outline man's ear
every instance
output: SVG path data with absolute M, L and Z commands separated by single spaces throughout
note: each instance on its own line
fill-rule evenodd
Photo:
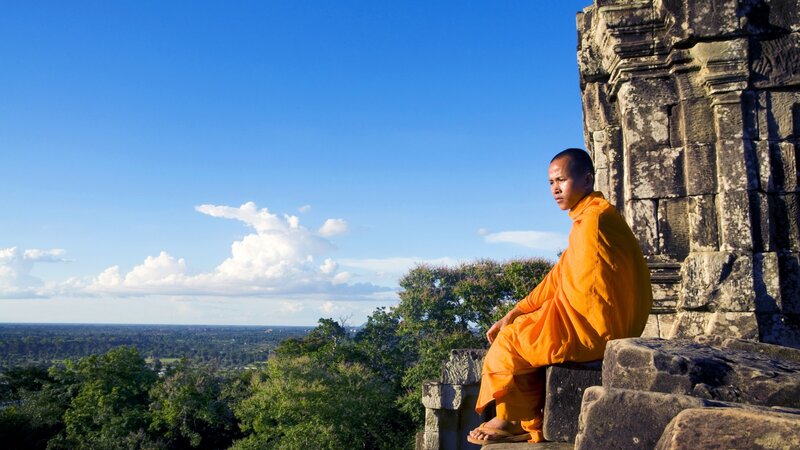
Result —
M 594 175 L 590 172 L 586 174 L 586 177 L 585 182 L 590 192 L 594 190 Z

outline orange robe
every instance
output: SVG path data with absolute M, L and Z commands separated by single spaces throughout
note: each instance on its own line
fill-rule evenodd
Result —
M 476 409 L 480 414 L 491 400 L 497 400 L 498 416 L 510 420 L 521 420 L 523 428 L 531 432 L 534 441 L 540 441 L 544 382 L 542 367 L 567 361 L 589 361 L 602 359 L 607 341 L 614 339 L 639 336 L 644 329 L 652 304 L 652 292 L 649 273 L 638 242 L 620 214 L 599 192 L 593 192 L 582 199 L 568 212 L 573 221 L 567 248 L 541 283 L 515 306 L 524 313 L 502 329 L 485 356 L 480 391 Z

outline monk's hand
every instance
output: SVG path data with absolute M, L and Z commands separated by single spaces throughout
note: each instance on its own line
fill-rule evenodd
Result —
M 486 336 L 490 344 L 492 344 L 496 338 L 502 328 L 511 323 L 519 316 L 523 314 L 520 310 L 515 307 L 510 311 L 502 318 L 493 324 L 486 333 Z
M 503 318 L 492 325 L 487 332 L 486 335 L 489 343 L 492 344 L 499 332 L 505 324 L 501 322 L 503 322 Z

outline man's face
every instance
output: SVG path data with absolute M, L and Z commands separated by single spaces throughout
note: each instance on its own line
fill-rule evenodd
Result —
M 577 176 L 570 171 L 570 157 L 562 157 L 552 162 L 549 167 L 548 173 L 551 192 L 556 202 L 561 210 L 569 210 L 580 200 L 585 196 L 592 192 L 592 175 L 586 174 Z

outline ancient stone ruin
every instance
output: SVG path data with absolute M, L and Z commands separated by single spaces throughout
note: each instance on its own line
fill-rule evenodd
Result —
M 597 186 L 624 215 L 638 238 L 651 267 L 655 306 L 646 335 L 666 338 L 718 334 L 800 347 L 800 201 L 798 179 L 800 122 L 800 0 L 599 0 L 578 15 L 579 42 L 578 55 L 584 113 L 585 141 L 597 167 Z
M 554 443 L 530 446 L 537 449 L 595 449 L 800 448 L 800 310 L 800 72 L 800 0 L 597 0 L 578 15 L 578 55 L 586 146 L 596 163 L 596 186 L 622 212 L 638 238 L 650 266 L 655 304 L 643 338 L 610 341 L 601 368 L 597 364 L 548 366 L 544 435 Z M 425 383 L 426 428 L 418 437 L 418 450 L 477 448 L 466 443 L 466 433 L 482 420 L 473 411 L 479 384 L 482 350 L 456 350 L 444 367 L 441 379 Z M 492 444 L 485 449 L 526 448 L 526 444 Z

